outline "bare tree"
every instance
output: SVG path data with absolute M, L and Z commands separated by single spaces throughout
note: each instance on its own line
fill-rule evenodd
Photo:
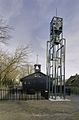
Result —
M 15 51 L 13 55 L 1 50 L 0 51 L 0 83 L 3 84 L 9 83 L 9 84 L 13 83 L 11 82 L 14 81 L 19 74 L 20 77 L 26 75 L 28 72 L 28 74 L 32 72 L 32 65 L 29 64 L 28 60 L 28 56 L 30 52 L 29 45 L 25 46 L 27 47 L 18 47 Z M 10 27 L 3 19 L 0 19 L 0 43 L 2 43 L 6 44 L 7 43 L 7 39 L 8 41 L 11 37 L 10 34 L 10 30 L 14 27 Z
M 6 44 L 8 39 L 12 38 L 11 37 L 9 34 L 11 29 L 13 29 L 2 19 L 0 19 L 0 42 L 5 43 Z
M 29 47 L 30 46 L 25 46 L 27 47 L 21 47 L 16 49 L 13 55 L 9 55 L 8 53 L 5 54 L 2 50 L 0 53 L 0 62 L 1 68 L 0 72 L 1 82 L 5 84 L 8 79 L 9 79 L 9 81 L 13 79 L 13 80 L 16 79 L 17 76 L 19 75 L 21 77 L 27 73 L 29 73 L 27 74 L 31 73 L 32 69 L 32 64 L 31 66 L 28 62 L 28 56 L 30 52 Z M 29 65 L 29 69 L 28 67 Z

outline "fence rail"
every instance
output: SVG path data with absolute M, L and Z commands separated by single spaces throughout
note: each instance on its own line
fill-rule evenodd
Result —
M 0 89 L 0 100 L 40 100 L 45 99 L 44 93 L 43 95 L 42 92 L 39 91 L 38 93 L 38 91 L 33 94 L 29 94 L 26 92 L 24 92 L 20 89 L 15 88 L 17 89 L 12 89 L 8 88 L 6 89 Z
M 71 89 L 71 94 L 78 95 L 79 95 L 79 87 L 73 87 L 69 88 Z

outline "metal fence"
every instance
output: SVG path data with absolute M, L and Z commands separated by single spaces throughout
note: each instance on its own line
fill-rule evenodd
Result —
M 25 92 L 21 89 L 15 88 L 17 89 L 7 88 L 3 88 L 5 89 L 0 89 L 0 100 L 41 100 L 46 99 L 46 97 L 44 93 L 40 92 L 38 92 L 38 91 L 32 94 L 33 93 L 29 94 L 31 93 L 27 94 L 29 93 Z

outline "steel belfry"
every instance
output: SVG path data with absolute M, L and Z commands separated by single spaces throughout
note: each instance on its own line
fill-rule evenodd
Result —
M 51 95 L 52 99 L 56 99 L 58 95 L 61 98 L 65 99 L 65 47 L 66 41 L 63 37 L 63 18 L 57 17 L 53 17 L 53 18 L 50 23 L 50 41 L 47 41 L 47 61 L 46 66 L 48 79 L 47 80 L 47 86 L 46 86 L 49 92 L 49 99 Z

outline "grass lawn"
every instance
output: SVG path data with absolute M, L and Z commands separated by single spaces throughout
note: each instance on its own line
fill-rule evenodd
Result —
M 27 101 L 0 101 L 0 120 L 79 120 L 79 108 L 78 106 L 79 104 L 76 104 L 79 102 L 70 101 L 72 102 L 53 102 L 46 100 L 29 100 Z

